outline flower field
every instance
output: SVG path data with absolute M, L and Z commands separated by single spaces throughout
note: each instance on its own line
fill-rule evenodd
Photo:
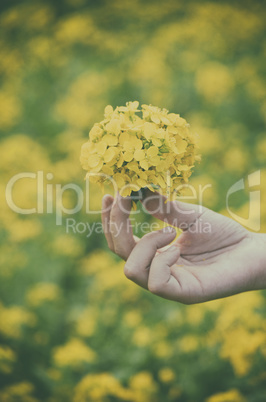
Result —
M 96 121 L 102 121 L 105 105 L 120 106 L 137 99 L 141 105 L 156 105 L 178 114 L 187 120 L 197 141 L 201 159 L 189 180 L 196 190 L 206 185 L 202 201 L 199 197 L 192 200 L 225 215 L 229 214 L 226 204 L 227 189 L 243 178 L 247 189 L 231 195 L 230 210 L 243 219 L 248 219 L 250 191 L 260 191 L 260 198 L 251 216 L 255 219 L 260 212 L 260 231 L 266 233 L 266 73 L 265 69 L 266 47 L 265 25 L 266 9 L 263 1 L 256 1 L 136 0 L 92 0 L 22 1 L 1 1 L 0 8 L 0 237 L 0 402 L 264 402 L 266 393 L 266 291 L 251 292 L 197 305 L 182 305 L 156 297 L 126 279 L 123 273 L 123 262 L 109 251 L 100 224 L 101 189 L 92 183 L 82 200 L 79 193 L 85 191 L 84 173 L 79 160 L 81 147 L 88 139 L 88 134 Z M 247 175 L 260 170 L 261 187 L 248 188 Z M 137 222 L 160 223 L 142 212 L 137 215 Z M 5 195 L 15 176 L 12 192 Z M 75 213 L 77 199 L 83 201 Z

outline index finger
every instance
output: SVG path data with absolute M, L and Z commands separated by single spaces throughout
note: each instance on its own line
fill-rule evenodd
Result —
M 110 215 L 110 231 L 112 236 L 112 240 L 115 253 L 119 255 L 122 258 L 126 260 L 136 244 L 133 234 L 131 223 L 129 217 L 131 210 L 131 199 L 128 197 L 123 197 L 118 193 L 112 207 Z
M 141 201 L 146 211 L 156 218 L 161 220 L 166 223 L 184 230 L 186 230 L 197 221 L 206 209 L 200 205 L 193 204 L 189 204 L 184 202 L 178 201 L 168 201 L 166 197 L 162 195 L 157 192 L 153 192 L 148 189 L 145 189 Z

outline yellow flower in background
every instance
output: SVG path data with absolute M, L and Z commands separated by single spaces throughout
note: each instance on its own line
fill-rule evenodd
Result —
M 131 377 L 130 382 L 130 388 L 133 390 L 134 394 L 134 402 L 145 402 L 154 401 L 155 396 L 157 389 L 157 385 L 154 380 L 152 376 L 152 374 L 147 371 L 143 371 L 138 373 Z
M 88 337 L 94 334 L 96 329 L 97 319 L 98 315 L 96 311 L 95 310 L 91 308 L 87 308 L 79 315 L 76 321 L 76 330 L 79 335 L 86 337 Z
M 19 271 L 20 269 L 24 268 L 28 261 L 27 256 L 25 252 L 19 251 L 17 247 L 13 245 L 12 246 L 2 245 L 0 248 L 0 277 L 3 278 L 7 278 L 13 276 L 15 272 Z
M 0 372 L 6 373 L 10 373 L 12 370 L 12 366 L 16 359 L 16 356 L 12 349 L 7 346 L 4 346 L 0 345 Z
M 42 283 L 38 283 L 31 288 L 28 292 L 26 296 L 27 302 L 32 306 L 37 307 L 44 303 L 48 301 L 53 301 L 57 300 L 60 296 L 60 288 L 54 283 L 50 283 L 40 282 Z
M 261 2 L 246 2 L 241 6 L 215 2 L 136 2 L 121 0 L 95 6 L 84 0 L 65 0 L 58 11 L 56 1 L 45 5 L 30 0 L 3 8 L 0 17 L 0 72 L 4 86 L 0 91 L 0 123 L 1 133 L 0 156 L 0 218 L 1 222 L 0 277 L 2 303 L 0 307 L 0 337 L 4 339 L 0 347 L 0 402 L 57 401 L 92 402 L 128 401 L 167 402 L 202 399 L 209 402 L 242 401 L 248 386 L 250 398 L 262 398 L 265 380 L 265 300 L 263 292 L 248 293 L 195 306 L 176 305 L 153 297 L 124 277 L 122 262 L 103 249 L 103 235 L 97 232 L 99 215 L 85 214 L 84 208 L 75 218 L 91 227 L 95 222 L 95 234 L 88 239 L 55 228 L 53 214 L 18 216 L 7 206 L 4 190 L 9 179 L 17 173 L 44 171 L 44 209 L 48 193 L 47 183 L 52 185 L 51 204 L 56 207 L 56 184 L 75 183 L 82 187 L 81 165 L 77 162 L 84 139 L 84 130 L 91 129 L 85 160 L 86 170 L 111 176 L 119 186 L 145 187 L 151 183 L 167 194 L 165 171 L 169 170 L 171 186 L 177 186 L 188 180 L 194 189 L 210 184 L 202 196 L 204 205 L 218 211 L 222 208 L 223 196 L 231 185 L 247 174 L 264 166 L 266 151 L 266 134 L 262 123 L 266 121 L 265 80 L 263 72 L 265 8 Z M 156 105 L 165 105 L 169 111 L 182 111 L 199 137 L 199 151 L 207 155 L 199 173 L 190 178 L 193 155 L 181 156 L 189 151 L 189 135 L 192 140 L 191 150 L 195 150 L 194 137 L 184 119 L 150 105 L 122 104 L 125 97 Z M 15 183 L 12 200 L 21 208 L 35 208 L 38 191 L 35 180 L 26 178 Z M 261 231 L 266 233 L 266 195 L 263 184 L 266 179 L 266 172 L 261 171 L 261 204 L 254 207 L 261 216 Z M 89 183 L 88 205 L 92 211 L 100 210 L 101 190 L 98 183 Z M 80 344 L 69 342 L 74 336 L 97 353 L 93 364 L 82 362 L 82 357 L 90 359 Z M 78 201 L 68 189 L 63 196 L 63 207 L 72 209 Z M 211 390 L 200 374 L 205 360 L 206 380 L 210 374 L 217 387 Z M 244 197 L 237 207 L 237 215 L 245 217 L 249 206 Z M 61 365 L 54 362 L 55 346 L 62 347 L 61 352 Z M 221 370 L 230 366 L 233 375 L 221 377 Z M 105 182 L 105 191 L 113 195 L 114 188 Z M 108 106 L 103 117 L 104 107 L 110 102 L 121 107 Z M 192 196 L 190 185 L 182 194 Z M 48 172 L 53 174 L 53 179 L 45 180 Z M 31 314 L 38 308 L 38 320 Z M 111 17 L 119 22 L 118 30 Z M 136 221 L 145 222 L 142 214 Z M 57 288 L 47 287 L 52 282 Z
M 105 273 L 109 268 L 109 267 L 114 265 L 114 262 L 110 254 L 102 250 L 95 250 L 94 252 L 90 253 L 90 255 L 84 258 L 81 262 L 80 266 L 81 266 L 80 270 L 82 274 L 86 275 L 97 274 L 101 272 Z
M 65 345 L 55 348 L 53 356 L 55 362 L 57 366 L 66 366 L 75 367 L 79 366 L 84 363 L 90 363 L 94 361 L 96 357 L 95 352 L 87 345 L 81 340 L 77 338 L 71 338 Z
M 134 395 L 131 391 L 123 387 L 115 377 L 108 373 L 100 373 L 98 374 L 89 374 L 84 377 L 78 384 L 75 389 L 74 396 L 74 402 L 79 402 L 92 401 L 97 402 L 108 401 L 111 399 L 105 397 L 115 397 L 115 400 L 124 401 L 131 401 L 135 400 Z
M 153 340 L 152 333 L 151 329 L 145 326 L 143 326 L 139 325 L 136 329 L 135 333 L 134 331 L 133 340 L 134 344 L 138 346 L 139 347 L 144 347 L 149 345 L 152 341 Z
M 185 335 L 185 336 L 181 338 L 178 342 L 181 350 L 186 353 L 192 352 L 198 349 L 200 341 L 199 338 L 194 335 Z
M 127 102 L 126 106 L 121 106 L 114 109 L 109 104 L 105 109 L 104 120 L 94 125 L 89 133 L 89 141 L 82 145 L 80 161 L 82 166 L 88 172 L 87 177 L 100 184 L 109 183 L 113 178 L 121 195 L 128 196 L 134 191 L 147 187 L 151 190 L 157 189 L 169 197 L 174 197 L 177 186 L 187 182 L 196 161 L 200 159 L 196 152 L 195 135 L 190 132 L 188 123 L 177 114 L 168 112 L 168 110 L 145 104 L 139 111 L 139 102 Z M 142 112 L 142 119 L 135 113 Z
M 210 397 L 205 401 L 207 402 L 245 402 L 246 400 L 242 394 L 236 389 L 231 389 L 231 390 L 224 392 L 218 393 Z
M 234 82 L 231 76 L 230 71 L 226 66 L 216 62 L 209 62 L 200 67 L 196 75 L 196 81 L 195 85 L 199 93 L 203 95 L 208 101 L 213 102 L 221 102 L 228 94 L 234 86 Z
M 233 367 L 236 375 L 240 377 L 248 373 L 252 366 L 253 360 L 252 358 L 256 352 L 259 348 L 263 348 L 266 343 L 266 335 L 264 331 L 257 331 L 253 332 L 249 331 L 243 326 L 235 325 L 235 328 L 225 333 L 221 350 L 220 356 L 229 360 Z
M 60 235 L 55 238 L 51 247 L 52 250 L 55 254 L 62 255 L 70 257 L 72 256 L 76 257 L 83 253 L 82 252 L 82 246 L 75 237 L 72 236 L 72 237 L 68 234 L 64 234 Z
M 35 315 L 29 312 L 24 308 L 19 306 L 5 307 L 0 302 L 0 334 L 2 333 L 4 335 L 15 339 L 20 337 L 22 333 L 22 327 L 25 325 L 29 326 L 33 326 L 36 322 Z
M 140 311 L 135 310 L 131 310 L 131 311 L 126 312 L 123 318 L 123 320 L 128 327 L 133 328 L 138 326 L 142 320 L 142 318 L 139 312 Z
M 16 122 L 20 114 L 21 110 L 19 102 L 19 100 L 14 96 L 8 92 L 1 91 L 0 94 L 0 121 L 1 121 L 0 125 L 1 129 L 7 129 L 13 126 Z
M 172 348 L 170 344 L 170 343 L 163 340 L 161 340 L 153 345 L 153 351 L 154 355 L 160 358 L 165 359 L 170 357 L 172 352 Z
M 30 383 L 25 381 L 26 382 L 22 382 L 11 385 L 4 388 L 0 393 L 0 400 L 4 402 L 12 402 L 16 401 L 31 402 L 37 402 L 39 401 L 30 394 L 32 394 L 34 390 L 34 386 Z
M 175 374 L 171 368 L 167 367 L 166 367 L 159 370 L 158 375 L 159 378 L 162 382 L 167 383 L 172 382 L 175 378 Z

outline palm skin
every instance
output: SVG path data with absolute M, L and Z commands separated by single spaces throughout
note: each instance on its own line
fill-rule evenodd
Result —
M 163 197 L 158 194 L 148 192 L 142 201 L 146 210 L 157 218 L 162 220 L 169 225 L 178 227 L 183 229 L 183 233 L 175 240 L 176 232 L 168 226 L 168 230 L 161 230 L 150 233 L 139 240 L 133 236 L 132 230 L 125 229 L 128 222 L 131 203 L 130 199 L 122 199 L 119 195 L 114 202 L 111 196 L 104 197 L 103 204 L 103 221 L 105 229 L 105 233 L 110 249 L 126 260 L 125 269 L 125 275 L 130 279 L 158 296 L 188 304 L 202 302 L 231 295 L 245 291 L 258 289 L 266 287 L 266 275 L 265 236 L 252 233 L 233 220 L 200 206 L 178 202 L 164 203 Z M 107 207 L 113 205 L 107 212 Z M 172 247 L 167 246 L 172 242 Z

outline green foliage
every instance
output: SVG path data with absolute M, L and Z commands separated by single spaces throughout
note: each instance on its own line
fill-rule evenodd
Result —
M 20 215 L 12 212 L 5 200 L 5 187 L 12 176 L 21 172 L 44 171 L 44 196 L 46 200 L 48 184 L 52 185 L 53 207 L 55 211 L 55 185 L 74 183 L 85 189 L 83 172 L 79 164 L 80 148 L 94 122 L 102 120 L 104 107 L 109 103 L 114 107 L 131 100 L 166 108 L 185 117 L 198 135 L 202 162 L 192 177 L 191 183 L 196 187 L 201 184 L 213 184 L 204 193 L 204 205 L 219 211 L 225 211 L 225 193 L 237 180 L 258 169 L 262 169 L 262 184 L 266 181 L 265 158 L 266 153 L 265 122 L 266 101 L 265 92 L 265 4 L 259 1 L 232 2 L 212 1 L 111 1 L 62 0 L 48 1 L 1 2 L 0 12 L 0 168 L 2 180 L 0 184 L 1 209 L 0 284 L 0 400 L 28 402 L 172 401 L 189 402 L 263 401 L 266 390 L 265 359 L 266 355 L 265 296 L 263 292 L 248 293 L 226 299 L 194 306 L 184 306 L 160 299 L 137 287 L 123 276 L 123 263 L 109 253 L 102 233 L 79 233 L 75 225 L 67 231 L 67 215 L 63 216 L 62 225 L 56 225 L 55 213 Z M 14 185 L 13 199 L 22 208 L 36 207 L 37 190 L 35 179 L 22 179 Z M 99 224 L 100 214 L 88 215 L 84 209 L 71 217 L 78 223 Z M 247 194 L 231 200 L 242 217 L 248 211 Z M 90 194 L 91 206 L 95 209 L 101 204 L 101 192 L 92 186 Z M 65 191 L 63 201 L 66 208 L 74 207 L 76 200 L 71 191 Z M 262 231 L 266 232 L 266 193 L 262 191 Z M 151 219 L 142 213 L 137 217 L 140 222 Z M 54 174 L 52 179 L 46 178 L 48 173 Z

